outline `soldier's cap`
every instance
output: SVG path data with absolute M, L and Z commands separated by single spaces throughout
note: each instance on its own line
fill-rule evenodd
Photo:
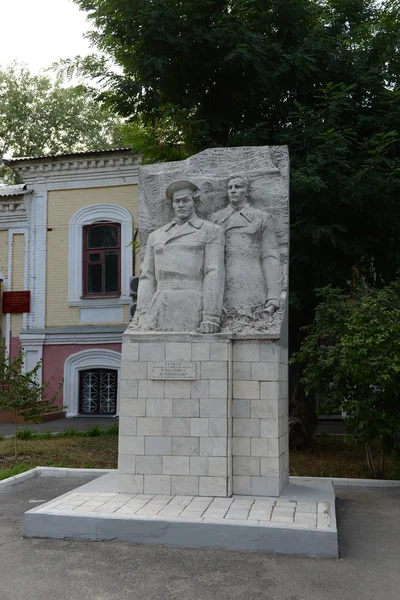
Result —
M 196 185 L 191 182 L 187 180 L 177 180 L 171 182 L 168 186 L 166 190 L 166 196 L 168 200 L 172 201 L 174 193 L 180 191 L 189 189 L 193 192 L 195 192 L 194 199 L 197 199 L 200 193 L 199 189 Z

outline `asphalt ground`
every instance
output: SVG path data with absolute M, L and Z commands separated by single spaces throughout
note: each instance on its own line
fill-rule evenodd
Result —
M 340 559 L 318 559 L 210 549 L 193 550 L 154 546 L 132 545 L 119 542 L 77 542 L 65 540 L 31 539 L 21 538 L 22 517 L 25 511 L 85 483 L 82 479 L 40 477 L 0 490 L 0 600 L 284 600 L 400 600 L 400 489 L 341 488 L 337 490 L 337 507 L 340 538 Z

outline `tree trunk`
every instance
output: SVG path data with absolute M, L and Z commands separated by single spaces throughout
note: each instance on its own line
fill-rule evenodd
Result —
M 291 418 L 296 421 L 293 427 L 289 427 L 290 437 L 289 442 L 291 447 L 296 447 L 309 446 L 312 444 L 318 423 L 318 418 L 316 410 L 317 403 L 315 394 L 306 394 L 304 387 L 300 381 L 302 374 L 302 365 L 299 364 L 289 365 L 289 423 Z
M 317 399 L 315 394 L 306 394 L 303 384 L 300 382 L 304 366 L 298 363 L 289 366 L 289 424 L 290 422 L 290 417 L 301 420 L 301 426 L 296 425 L 289 429 L 289 442 L 292 447 L 310 446 L 313 441 L 316 429 L 318 425 L 317 406 Z M 298 351 L 304 338 L 305 334 L 303 329 L 304 325 L 312 322 L 314 315 L 314 307 L 311 303 L 300 311 L 294 309 L 289 303 L 289 356 Z
M 17 443 L 18 442 L 17 437 L 18 429 L 17 416 L 15 412 L 16 411 L 13 411 L 14 431 L 14 458 L 16 458 L 18 454 L 18 450 Z
M 376 478 L 377 474 L 377 472 L 376 468 L 371 449 L 370 444 L 367 442 L 365 445 L 366 451 L 367 463 L 368 467 L 374 478 Z

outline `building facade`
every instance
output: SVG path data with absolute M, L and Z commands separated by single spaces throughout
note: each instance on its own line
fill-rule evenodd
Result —
M 4 162 L 18 174 L 24 184 L 0 188 L 0 276 L 3 292 L 30 291 L 30 311 L 25 313 L 7 312 L 2 314 L 1 334 L 11 355 L 15 354 L 19 345 L 25 350 L 27 370 L 42 360 L 41 379 L 49 383 L 48 392 L 50 397 L 64 378 L 63 387 L 57 403 L 65 408 L 67 416 L 88 415 L 118 415 L 121 337 L 129 321 L 131 300 L 129 286 L 131 276 L 140 269 L 131 243 L 137 230 L 138 176 L 139 157 L 126 149 L 46 157 L 13 159 Z

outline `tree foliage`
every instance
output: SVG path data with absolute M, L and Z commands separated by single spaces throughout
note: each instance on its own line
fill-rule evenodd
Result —
M 96 101 L 97 92 L 82 85 L 66 87 L 59 82 L 54 83 L 49 77 L 42 75 L 32 75 L 25 66 L 14 63 L 5 68 L 0 68 L 0 158 L 8 155 L 19 156 L 33 156 L 118 147 L 123 143 L 120 130 L 121 122 L 114 114 Z
M 294 360 L 305 364 L 303 382 L 308 392 L 314 391 L 318 396 L 321 410 L 325 415 L 345 412 L 347 429 L 367 445 L 367 458 L 370 467 L 377 476 L 383 476 L 383 459 L 379 468 L 374 466 L 369 445 L 375 440 L 381 440 L 382 453 L 395 450 L 400 454 L 400 280 L 396 280 L 381 290 L 364 285 L 352 299 L 337 289 L 330 287 L 319 290 L 318 294 L 321 301 L 317 307 L 313 324 L 307 328 L 307 336 Z
M 61 388 L 62 381 L 53 397 L 47 399 L 45 391 L 49 383 L 38 384 L 38 373 L 41 366 L 41 361 L 38 362 L 35 367 L 28 371 L 24 372 L 25 355 L 23 350 L 20 346 L 16 357 L 10 357 L 7 352 L 3 341 L 0 345 L 0 410 L 11 412 L 13 416 L 14 427 L 15 433 L 14 437 L 15 445 L 15 456 L 17 456 L 17 440 L 18 418 L 21 417 L 26 421 L 40 422 L 42 415 L 55 409 L 54 403 Z
M 150 122 L 161 117 L 167 108 L 173 111 L 183 141 L 191 152 L 212 145 L 236 144 L 245 138 L 253 144 L 264 143 L 288 124 L 288 117 L 297 104 L 313 107 L 316 93 L 330 83 L 361 84 L 356 98 L 360 104 L 372 89 L 398 83 L 399 58 L 393 51 L 398 42 L 398 3 L 391 1 L 381 6 L 370 0 L 158 0 L 75 0 L 95 26 L 90 36 L 94 44 L 122 68 L 122 72 L 107 73 L 107 61 L 90 58 L 87 66 L 92 73 L 108 78 L 107 98 L 125 116 L 140 115 Z
M 377 3 L 371 0 L 132 0 L 75 0 L 95 26 L 90 37 L 101 53 L 98 58 L 92 56 L 75 64 L 82 73 L 90 73 L 101 79 L 105 87 L 101 98 L 134 124 L 125 126 L 132 144 L 147 154 L 148 160 L 173 160 L 210 146 L 249 145 L 288 143 L 291 157 L 291 219 L 292 225 L 291 300 L 296 320 L 292 332 L 311 320 L 316 301 L 314 289 L 330 283 L 341 286 L 352 279 L 354 268 L 378 284 L 393 280 L 400 261 L 398 247 L 400 228 L 397 200 L 400 186 L 399 152 L 400 108 L 400 3 L 396 0 Z M 64 61 L 64 70 L 73 70 L 74 61 Z M 112 60 L 121 70 L 109 70 Z

